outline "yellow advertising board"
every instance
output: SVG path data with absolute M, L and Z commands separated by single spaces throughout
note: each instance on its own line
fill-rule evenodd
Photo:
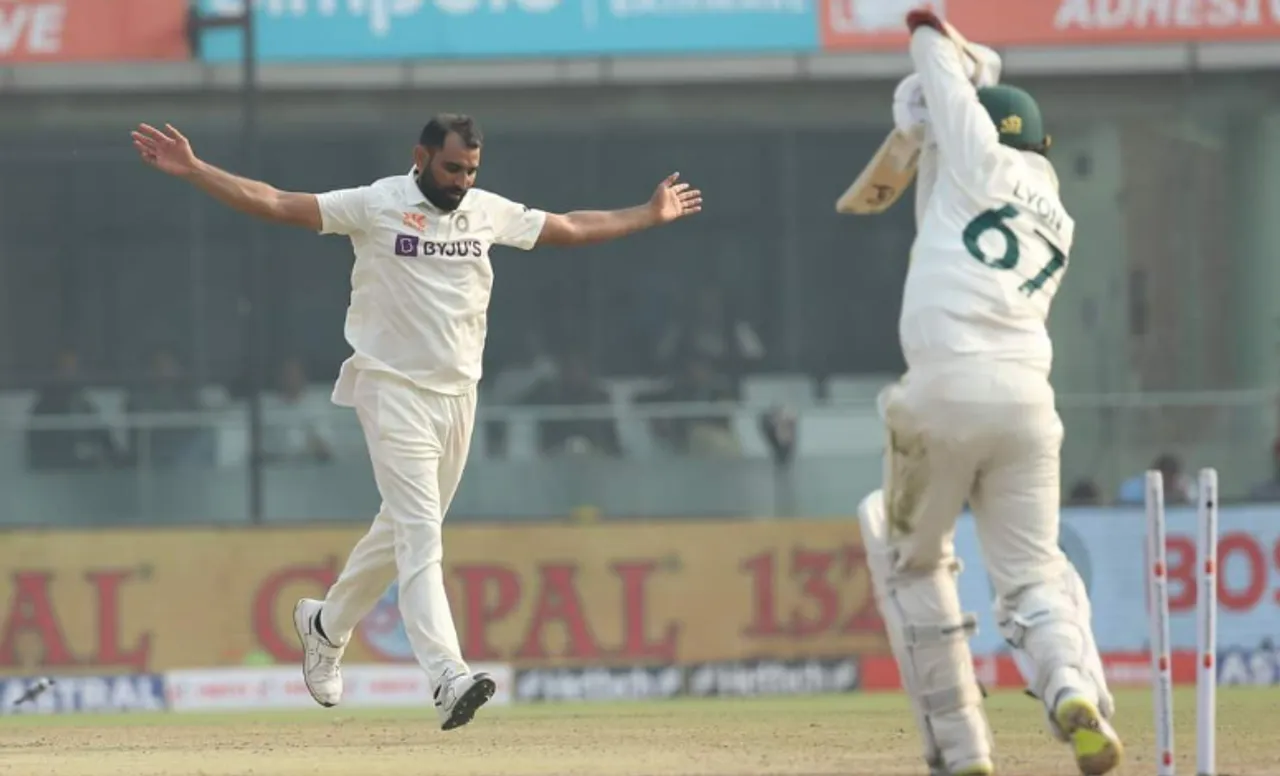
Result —
M 466 658 L 478 661 L 506 661 L 520 667 L 663 663 L 827 656 L 886 651 L 855 521 L 683 521 L 593 525 L 494 525 L 445 528 L 445 577 Z M 290 613 L 299 596 L 323 597 L 362 529 L 240 528 L 7 533 L 0 547 L 0 673 L 28 673 L 43 667 L 63 673 L 135 672 L 299 659 Z M 358 629 L 348 653 L 349 662 L 411 661 L 392 587 Z

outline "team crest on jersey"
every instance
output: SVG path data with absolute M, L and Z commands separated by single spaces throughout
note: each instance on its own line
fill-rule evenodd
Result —
M 409 228 L 422 232 L 426 230 L 428 223 L 426 215 L 422 213 L 408 212 L 403 212 L 403 225 Z
M 469 229 L 469 220 L 466 214 L 462 213 L 457 215 L 455 219 L 455 227 L 459 232 L 466 233 Z

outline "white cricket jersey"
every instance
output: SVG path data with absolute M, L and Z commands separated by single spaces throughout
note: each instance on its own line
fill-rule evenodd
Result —
M 445 212 L 432 205 L 420 191 L 412 173 L 380 179 L 370 185 L 318 194 L 323 234 L 349 235 L 355 255 L 344 335 L 355 353 L 344 363 L 333 396 L 334 403 L 351 406 L 356 371 L 372 370 L 400 376 L 427 390 L 456 396 L 471 390 L 480 378 L 493 276 L 489 253 L 494 244 L 528 250 L 535 246 L 547 214 L 473 187 L 454 212 Z
M 1052 346 L 1045 321 L 1065 271 L 1074 236 L 1074 223 L 1059 198 L 1055 173 L 1045 157 L 1001 145 L 994 122 L 978 99 L 976 89 L 967 79 L 954 43 L 930 27 L 921 27 L 912 36 L 910 50 L 923 87 L 930 123 L 930 138 L 937 146 L 936 177 L 919 223 L 906 282 L 899 327 L 902 348 L 908 367 L 937 366 L 967 361 L 985 364 L 1014 363 L 1048 375 L 1052 364 Z

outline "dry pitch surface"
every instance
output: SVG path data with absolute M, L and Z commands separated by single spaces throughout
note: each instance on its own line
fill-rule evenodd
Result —
M 854 695 L 824 697 L 613 704 L 563 704 L 487 709 L 471 726 L 442 734 L 429 713 L 344 713 L 336 710 L 252 715 L 153 715 L 14 717 L 0 718 L 0 774 L 19 776 L 470 776 L 590 775 L 595 776 L 759 776 L 775 774 L 918 776 L 923 770 L 902 696 Z M 1280 688 L 1221 689 L 1219 693 L 1218 759 L 1220 776 L 1275 776 L 1280 773 Z M 1044 733 L 1038 705 L 1023 696 L 1007 692 L 988 699 L 997 745 L 999 772 L 1011 776 L 1068 776 L 1075 772 L 1065 750 Z M 1118 774 L 1154 776 L 1150 692 L 1124 692 L 1118 726 L 1127 743 L 1128 755 Z M 1179 774 L 1194 774 L 1194 694 L 1184 691 L 1176 697 Z

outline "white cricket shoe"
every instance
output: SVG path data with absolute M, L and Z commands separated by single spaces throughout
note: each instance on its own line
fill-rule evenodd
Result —
M 441 680 L 434 693 L 435 705 L 441 724 L 441 729 L 447 731 L 460 727 L 470 722 L 479 708 L 489 701 L 496 691 L 496 683 L 489 674 L 481 672 L 474 674 L 448 674 Z
M 1123 757 L 1123 745 L 1117 733 L 1093 703 L 1080 695 L 1068 695 L 1056 705 L 1052 717 L 1055 726 L 1071 746 L 1081 773 L 1087 776 L 1102 776 L 1111 772 L 1119 766 Z
M 338 704 L 343 692 L 343 681 L 339 663 L 345 648 L 331 643 L 320 634 L 316 621 L 322 608 L 322 602 L 305 598 L 298 601 L 294 610 L 294 624 L 304 652 L 303 663 L 303 674 L 305 685 L 316 702 L 325 707 L 332 707 Z

